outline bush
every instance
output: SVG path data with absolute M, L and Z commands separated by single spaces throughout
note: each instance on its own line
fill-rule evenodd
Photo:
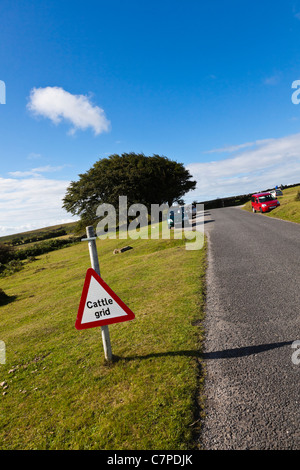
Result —
M 1 243 L 0 244 L 0 264 L 4 264 L 8 262 L 14 258 L 14 250 L 12 246 Z
M 1 278 L 2 277 L 8 276 L 23 269 L 23 265 L 21 261 L 19 260 L 11 260 L 5 265 L 0 265 Z
M 300 190 L 299 190 L 295 198 L 296 201 L 300 201 Z
M 1 288 L 0 291 L 0 306 L 6 304 L 8 302 L 9 298 L 9 297 Z
M 15 260 L 12 260 L 6 264 L 6 268 L 3 273 L 6 276 L 13 274 L 16 272 L 21 271 L 19 270 L 23 269 L 23 265 L 21 261 L 19 260 L 13 259 Z

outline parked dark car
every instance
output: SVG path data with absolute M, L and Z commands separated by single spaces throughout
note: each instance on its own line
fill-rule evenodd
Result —
M 284 196 L 283 195 L 282 191 L 278 189 L 273 189 L 275 190 L 271 190 L 270 193 L 274 199 L 277 199 L 278 195 L 280 198 L 280 196 Z
M 181 227 L 188 226 L 189 222 L 189 218 L 184 206 L 182 206 L 175 209 L 171 209 L 169 212 L 167 220 L 168 226 L 169 229 L 176 226 Z

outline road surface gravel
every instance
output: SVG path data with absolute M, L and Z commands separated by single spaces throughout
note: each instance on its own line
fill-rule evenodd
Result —
M 222 208 L 205 212 L 205 231 L 208 241 L 207 300 L 205 325 L 206 333 L 204 356 L 206 371 L 206 413 L 200 443 L 203 448 L 209 450 L 300 450 L 300 413 L 299 409 L 300 397 L 300 364 L 294 363 L 292 354 L 297 352 L 292 343 L 300 338 L 300 225 L 247 212 L 239 208 Z

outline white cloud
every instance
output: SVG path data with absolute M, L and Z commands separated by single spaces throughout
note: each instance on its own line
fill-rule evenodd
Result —
M 25 231 L 68 222 L 75 220 L 62 208 L 62 199 L 70 182 L 50 179 L 43 177 L 38 178 L 32 177 L 20 179 L 12 178 L 0 178 L 0 237 L 7 234 L 18 233 Z
M 226 197 L 248 193 L 273 187 L 277 184 L 291 184 L 300 182 L 300 134 L 295 134 L 284 138 L 260 140 L 255 143 L 255 148 L 243 151 L 230 158 L 226 158 L 221 160 L 202 163 L 193 163 L 186 166 L 197 182 L 197 188 L 186 196 L 191 200 L 203 201 L 220 197 Z M 233 151 L 237 146 L 232 146 Z M 239 147 L 243 149 L 243 143 Z
M 49 118 L 53 123 L 58 124 L 63 120 L 70 122 L 73 126 L 69 133 L 74 134 L 78 129 L 85 130 L 92 127 L 95 135 L 98 135 L 109 130 L 110 124 L 105 115 L 104 110 L 99 107 L 92 104 L 89 98 L 83 95 L 74 95 L 59 87 L 46 87 L 44 88 L 33 88 L 30 93 L 29 101 L 27 107 L 34 115 Z

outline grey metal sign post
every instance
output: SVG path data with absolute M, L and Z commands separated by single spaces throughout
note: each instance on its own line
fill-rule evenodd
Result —
M 97 237 L 95 235 L 93 226 L 87 226 L 86 229 L 87 238 L 81 241 L 88 241 L 89 250 L 91 262 L 91 266 L 96 272 L 100 277 L 100 268 L 97 250 L 96 241 Z M 102 335 L 102 339 L 105 357 L 107 361 L 112 361 L 112 353 L 110 339 L 108 324 L 103 326 L 101 326 Z

